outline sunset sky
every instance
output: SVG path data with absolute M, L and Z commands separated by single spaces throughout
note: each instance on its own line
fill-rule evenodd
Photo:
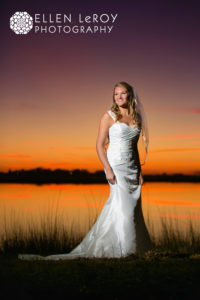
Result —
M 200 109 L 199 101 L 200 91 L 199 87 L 200 69 L 200 37 L 199 32 L 200 22 L 198 5 L 196 1 L 73 1 L 59 1 L 42 2 L 40 1 L 10 1 L 4 5 L 1 32 L 2 40 L 0 77 L 1 83 L 1 98 L 0 123 L 1 129 L 0 152 L 0 171 L 35 168 L 40 167 L 54 169 L 58 168 L 65 169 L 83 168 L 92 171 L 103 169 L 96 152 L 96 141 L 101 115 L 111 107 L 113 87 L 117 81 L 125 81 L 134 86 L 142 99 L 148 119 L 150 140 L 148 160 L 143 168 L 143 174 L 177 173 L 192 174 L 200 173 L 200 125 L 199 121 Z M 26 35 L 17 35 L 9 27 L 9 19 L 17 11 L 26 11 L 32 16 L 37 13 L 43 14 L 71 13 L 75 16 L 80 13 L 85 16 L 94 14 L 118 14 L 111 33 L 82 34 L 36 33 L 32 30 Z

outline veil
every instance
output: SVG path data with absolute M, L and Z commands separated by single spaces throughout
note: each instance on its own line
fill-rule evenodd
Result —
M 139 114 L 141 118 L 141 128 L 143 143 L 144 143 L 145 153 L 144 162 L 140 164 L 143 165 L 144 165 L 147 159 L 148 152 L 149 140 L 149 132 L 147 118 L 144 109 L 143 105 L 140 98 L 137 93 L 135 88 L 133 87 L 135 102 L 136 112 L 139 113 Z

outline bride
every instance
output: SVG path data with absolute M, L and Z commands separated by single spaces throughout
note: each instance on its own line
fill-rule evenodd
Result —
M 113 95 L 113 103 L 110 109 L 103 114 L 100 121 L 99 130 L 96 143 L 96 149 L 100 160 L 104 168 L 105 175 L 110 187 L 110 194 L 96 222 L 78 246 L 68 253 L 43 256 L 32 254 L 19 254 L 18 258 L 24 260 L 62 260 L 73 259 L 81 257 L 90 258 L 96 257 L 101 258 L 118 258 L 128 256 L 132 254 L 142 254 L 152 248 L 152 243 L 144 221 L 141 204 L 141 187 L 143 183 L 139 153 L 138 154 L 137 143 L 141 133 L 145 144 L 145 163 L 147 156 L 149 139 L 147 122 L 143 107 L 134 88 L 126 82 L 119 82 L 114 86 Z M 109 142 L 107 150 L 105 149 L 107 138 Z

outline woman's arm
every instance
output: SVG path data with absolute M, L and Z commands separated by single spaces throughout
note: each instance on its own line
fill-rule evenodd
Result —
M 140 170 L 139 180 L 139 184 L 142 185 L 144 182 L 143 177 L 141 172 Z
M 139 154 L 138 149 L 137 147 L 137 151 L 138 163 L 138 167 L 139 179 L 139 183 L 141 186 L 144 182 L 144 179 L 143 179 L 141 166 Z
M 138 168 L 139 176 L 139 183 L 141 186 L 144 182 L 144 178 L 143 180 L 141 165 L 140 162 L 140 158 L 139 160 L 139 170 Z M 139 154 L 138 153 L 138 155 L 139 155 Z
M 106 179 L 112 184 L 116 183 L 116 179 L 112 169 L 108 161 L 107 156 L 105 150 L 105 144 L 108 137 L 109 132 L 109 128 L 112 124 L 111 123 L 111 117 L 107 114 L 109 113 L 105 113 L 102 117 L 100 121 L 99 130 L 96 142 L 96 150 L 99 158 L 104 167 L 106 174 Z

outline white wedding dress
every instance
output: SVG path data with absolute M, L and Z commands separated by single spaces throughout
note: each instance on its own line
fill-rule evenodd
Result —
M 137 143 L 140 135 L 140 130 L 134 125 L 130 126 L 115 119 L 115 115 L 110 109 L 108 112 L 115 122 L 109 129 L 109 145 L 107 151 L 107 157 L 110 165 L 116 177 L 116 184 L 110 184 L 110 195 L 95 223 L 80 244 L 67 254 L 58 254 L 46 256 L 42 256 L 33 254 L 19 254 L 18 258 L 24 260 L 62 260 L 73 259 L 81 257 L 90 258 L 94 257 L 103 258 L 116 258 L 125 257 L 134 254 L 141 254 L 152 248 L 152 243 L 143 218 L 141 203 L 141 185 L 139 184 L 140 166 L 139 156 L 137 147 Z

